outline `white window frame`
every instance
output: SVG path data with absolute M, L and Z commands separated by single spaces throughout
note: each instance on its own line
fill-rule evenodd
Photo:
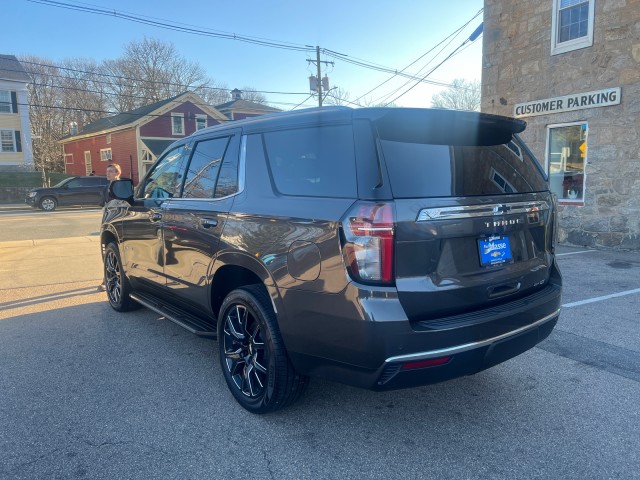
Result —
M 195 117 L 195 130 L 197 131 L 202 129 L 207 128 L 208 124 L 207 119 L 207 115 L 205 114 L 196 114 Z M 198 121 L 203 119 L 204 123 L 203 127 L 199 128 L 198 127 Z
M 67 164 L 73 164 L 73 155 L 72 153 L 70 154 L 64 154 L 64 163 Z
M 0 95 L 5 94 L 7 95 L 8 100 L 3 100 L 5 99 L 0 98 L 0 105 L 4 106 L 8 106 L 8 111 L 0 110 L 0 114 L 13 114 L 13 104 L 10 90 L 0 89 Z
M 105 149 L 100 149 L 100 160 L 104 162 L 107 161 L 112 161 L 112 149 L 110 148 L 103 148 Z
M 152 163 L 155 161 L 155 157 L 153 155 L 150 150 L 142 148 L 141 151 L 140 157 L 142 161 L 143 162 L 147 162 Z
M 17 153 L 17 148 L 15 136 L 15 130 L 9 129 L 1 129 L 0 132 L 0 153 Z M 7 132 L 9 132 L 11 137 L 12 145 L 12 150 L 5 150 L 2 145 L 2 141 L 1 136 Z
M 559 43 L 558 38 L 559 34 L 558 30 L 560 13 L 561 0 L 553 0 L 552 22 L 551 29 L 551 55 L 556 55 L 592 46 L 594 33 L 594 20 L 595 0 L 586 0 L 589 4 L 587 35 L 582 37 Z
M 111 144 L 112 139 L 111 134 L 107 134 L 106 137 L 106 144 Z
M 185 135 L 184 114 L 180 113 L 171 113 L 171 123 L 172 135 L 179 135 L 183 136 Z M 175 127 L 174 118 L 177 118 L 176 117 L 181 119 L 181 131 L 176 131 Z
M 559 195 L 558 200 L 561 204 L 571 204 L 584 205 L 586 200 L 586 185 L 587 175 L 586 168 L 588 160 L 589 144 L 588 138 L 589 134 L 589 126 L 587 121 L 578 121 L 574 122 L 547 125 L 545 155 L 545 170 L 548 176 L 550 185 L 551 188 L 550 160 L 549 155 L 551 130 L 566 127 L 586 125 L 585 139 L 584 140 L 587 146 L 583 163 L 583 169 L 582 173 L 583 177 L 582 192 L 582 198 L 578 199 L 562 198 Z

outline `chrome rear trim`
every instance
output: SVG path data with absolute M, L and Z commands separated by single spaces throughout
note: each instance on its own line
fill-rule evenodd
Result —
M 544 317 L 533 323 L 495 337 L 475 342 L 455 346 L 442 349 L 428 351 L 405 355 L 391 357 L 385 360 L 385 364 L 401 362 L 407 362 L 423 360 L 440 357 L 449 356 L 484 347 L 513 336 L 515 336 L 528 330 L 536 328 L 551 320 L 559 315 L 560 309 Z
M 499 204 L 493 204 L 427 208 L 420 210 L 417 219 L 418 222 L 434 220 L 444 220 L 468 218 L 497 216 L 517 214 L 527 214 L 549 210 L 550 207 L 547 201 L 532 201 L 530 202 L 519 202 Z

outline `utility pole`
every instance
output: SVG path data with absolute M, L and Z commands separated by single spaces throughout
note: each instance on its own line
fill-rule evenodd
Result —
M 326 75 L 322 79 L 321 68 L 321 64 L 323 63 L 326 65 L 331 64 L 333 67 L 334 62 L 325 61 L 321 61 L 320 56 L 320 47 L 316 45 L 316 60 L 308 59 L 307 58 L 307 62 L 314 63 L 317 68 L 317 77 L 310 77 L 310 84 L 311 90 L 316 90 L 318 94 L 318 103 L 319 107 L 322 107 L 323 95 L 323 88 L 327 91 L 329 91 L 329 80 Z
M 317 67 L 318 91 L 318 95 L 319 107 L 322 107 L 322 89 L 321 72 L 320 47 L 316 45 L 316 51 L 317 57 L 316 61 Z

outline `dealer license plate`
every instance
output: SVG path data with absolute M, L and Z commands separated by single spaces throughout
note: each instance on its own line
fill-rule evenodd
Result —
M 503 264 L 512 260 L 512 256 L 509 239 L 508 237 L 498 236 L 493 236 L 493 237 L 478 239 L 478 245 L 479 249 L 481 266 L 487 266 Z

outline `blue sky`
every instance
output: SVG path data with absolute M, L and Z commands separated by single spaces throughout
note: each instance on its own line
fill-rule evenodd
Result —
M 482 14 L 472 19 L 483 7 L 483 0 L 452 0 L 445 2 L 430 0 L 395 0 L 391 2 L 356 0 L 290 1 L 262 1 L 248 0 L 244 2 L 153 0 L 58 0 L 62 3 L 101 8 L 167 23 L 303 46 L 319 46 L 371 64 L 402 70 L 464 25 L 470 22 L 449 44 L 445 43 L 407 69 L 409 73 L 421 77 L 464 42 L 482 21 Z M 190 34 L 132 22 L 120 18 L 76 11 L 24 0 L 3 0 L 2 15 L 7 19 L 0 34 L 1 54 L 35 55 L 57 61 L 67 58 L 91 58 L 99 61 L 118 58 L 128 42 L 149 37 L 171 42 L 184 57 L 201 65 L 209 76 L 231 88 L 247 86 L 266 92 L 293 92 L 299 95 L 266 93 L 269 102 L 282 109 L 289 109 L 307 98 L 309 91 L 308 76 L 316 73 L 315 66 L 305 61 L 316 54 L 268 47 L 238 41 Z M 323 72 L 329 76 L 331 85 L 349 92 L 352 100 L 374 89 L 366 98 L 371 101 L 389 101 L 401 95 L 394 103 L 402 106 L 429 107 L 431 96 L 444 87 L 420 83 L 404 94 L 415 82 L 389 74 L 358 66 L 322 55 L 322 60 L 334 61 L 334 65 L 323 66 Z M 482 35 L 475 42 L 469 43 L 427 78 L 449 84 L 455 77 L 478 81 L 481 76 Z M 318 101 L 310 99 L 303 105 L 314 106 Z

